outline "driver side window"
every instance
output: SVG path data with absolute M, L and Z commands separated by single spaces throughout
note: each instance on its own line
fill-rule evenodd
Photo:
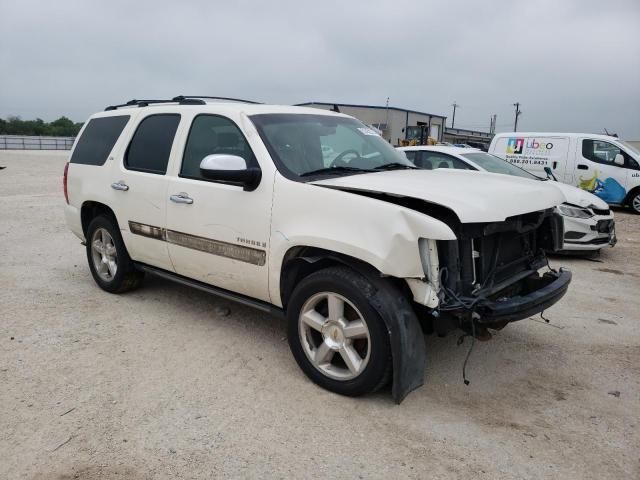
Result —
M 193 121 L 186 144 L 180 173 L 180 177 L 206 180 L 200 174 L 200 163 L 207 155 L 216 154 L 226 154 L 240 156 L 246 161 L 248 167 L 257 165 L 256 159 L 243 134 L 233 121 L 227 118 L 215 115 L 198 115 Z
M 598 140 L 584 139 L 582 142 L 582 156 L 586 159 L 602 164 L 606 164 L 614 166 L 619 166 L 613 162 L 617 154 L 621 154 L 626 157 L 623 151 L 616 146 L 608 142 Z

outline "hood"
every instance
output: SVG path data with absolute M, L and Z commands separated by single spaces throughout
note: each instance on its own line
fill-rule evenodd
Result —
M 567 203 L 573 204 L 584 208 L 591 207 L 604 210 L 609 208 L 608 204 L 603 200 L 597 196 L 591 193 L 576 187 L 566 184 L 550 180 L 545 183 L 548 183 L 561 191 L 566 198 Z
M 347 190 L 384 193 L 396 196 L 410 197 L 446 207 L 455 212 L 461 222 L 466 223 L 503 221 L 508 217 L 555 207 L 565 201 L 564 195 L 556 188 L 544 182 L 491 173 L 448 169 L 436 170 L 402 170 L 352 175 L 311 182 L 316 185 Z

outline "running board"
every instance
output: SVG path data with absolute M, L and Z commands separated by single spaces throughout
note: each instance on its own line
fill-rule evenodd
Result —
M 219 297 L 252 307 L 267 313 L 278 316 L 284 316 L 284 310 L 271 304 L 220 288 L 167 271 L 159 268 L 154 267 L 138 262 L 134 262 L 135 268 L 141 271 L 184 285 L 215 295 Z

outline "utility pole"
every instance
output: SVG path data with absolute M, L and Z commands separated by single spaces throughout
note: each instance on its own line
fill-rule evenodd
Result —
M 454 103 L 452 105 L 453 109 L 452 122 L 451 128 L 454 128 L 455 122 L 455 118 L 456 108 L 460 106 L 454 100 Z
M 521 103 L 517 102 L 513 104 L 516 107 L 514 125 L 514 132 L 517 131 L 518 118 L 522 113 L 519 108 L 520 104 Z
M 386 130 L 383 134 L 384 136 L 384 133 L 390 133 L 389 122 L 389 97 L 387 97 L 386 100 L 386 106 L 385 125 L 385 130 Z M 391 141 L 391 139 L 389 136 L 389 141 Z
M 493 114 L 490 118 L 490 127 L 489 132 L 490 134 L 494 134 L 495 133 L 497 118 L 497 114 Z

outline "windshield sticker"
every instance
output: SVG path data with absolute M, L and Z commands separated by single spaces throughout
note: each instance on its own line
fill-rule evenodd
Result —
M 358 128 L 358 130 L 365 135 L 374 136 L 379 136 L 377 132 L 370 128 L 366 127 L 365 127 Z

